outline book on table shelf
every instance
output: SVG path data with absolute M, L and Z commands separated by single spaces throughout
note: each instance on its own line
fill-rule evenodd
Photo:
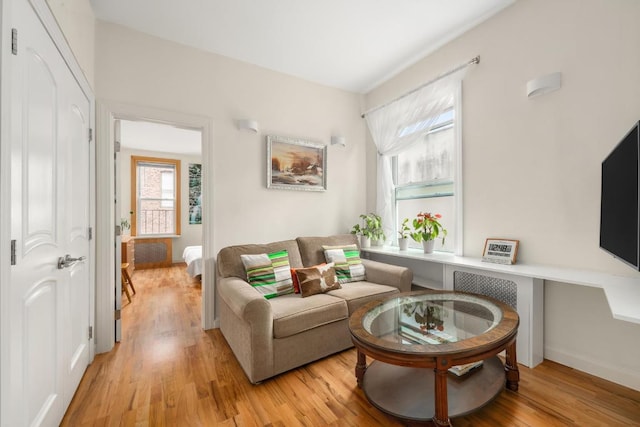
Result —
M 448 371 L 453 374 L 457 376 L 462 376 L 476 369 L 481 367 L 483 365 L 483 361 L 482 360 L 473 362 L 462 365 L 452 366 Z

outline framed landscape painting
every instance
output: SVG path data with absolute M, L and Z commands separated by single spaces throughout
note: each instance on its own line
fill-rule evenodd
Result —
M 276 136 L 267 136 L 267 188 L 308 191 L 326 191 L 326 159 L 327 149 L 325 145 L 310 141 L 299 139 Z

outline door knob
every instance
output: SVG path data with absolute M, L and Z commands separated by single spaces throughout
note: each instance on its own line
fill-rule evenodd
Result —
M 73 265 L 78 262 L 84 261 L 86 258 L 85 256 L 81 256 L 77 258 L 73 258 L 68 254 L 67 254 L 63 257 L 59 257 L 57 267 L 58 269 L 62 269 L 67 268 Z

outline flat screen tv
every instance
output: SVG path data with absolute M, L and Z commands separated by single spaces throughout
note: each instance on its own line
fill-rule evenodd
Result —
M 601 209 L 600 228 L 600 247 L 614 256 L 640 271 L 639 249 L 640 239 L 639 233 L 640 227 L 639 190 L 640 120 L 624 137 L 602 163 Z

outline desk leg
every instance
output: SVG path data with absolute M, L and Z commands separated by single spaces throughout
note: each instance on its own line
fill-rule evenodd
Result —
M 442 361 L 443 364 L 447 365 L 444 369 L 434 368 L 435 378 L 435 414 L 432 420 L 435 426 L 450 426 L 451 424 L 448 415 L 448 400 L 447 383 L 448 365 L 447 361 Z M 438 359 L 438 365 L 440 365 L 440 359 Z
M 517 362 L 516 351 L 516 341 L 514 340 L 506 349 L 505 371 L 506 379 L 506 385 L 509 390 L 516 391 L 518 390 L 519 376 L 519 370 Z
M 366 361 L 366 355 L 358 349 L 357 352 L 357 362 L 355 370 L 355 374 L 357 379 L 358 388 L 362 388 L 362 383 L 365 372 L 367 368 Z

